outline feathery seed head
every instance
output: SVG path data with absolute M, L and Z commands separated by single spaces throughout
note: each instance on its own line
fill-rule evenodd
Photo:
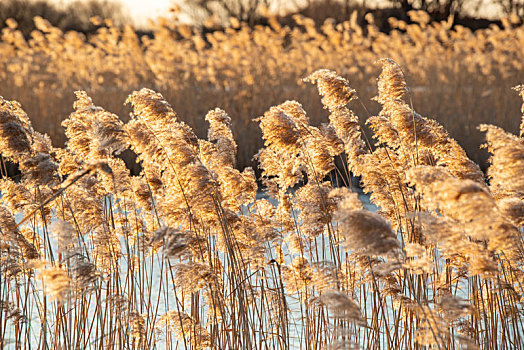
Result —
M 524 174 L 524 139 L 511 134 L 496 126 L 483 124 L 478 127 L 482 132 L 486 132 L 487 148 L 492 155 L 490 159 L 491 165 L 488 170 L 488 174 L 491 179 L 490 186 L 495 192 L 500 192 L 507 195 L 520 197 L 524 196 L 524 177 L 520 174 Z
M 293 120 L 299 129 L 306 128 L 309 126 L 309 119 L 305 111 L 300 103 L 296 101 L 287 101 L 277 106 L 288 116 Z
M 404 95 L 407 91 L 404 74 L 400 66 L 393 60 L 389 58 L 385 58 L 377 61 L 383 68 L 378 80 L 378 89 L 379 95 L 375 98 L 379 103 L 384 104 L 388 102 L 401 100 Z
M 260 126 L 265 140 L 265 144 L 267 147 L 271 146 L 282 149 L 293 149 L 297 147 L 297 143 L 300 137 L 297 126 L 293 119 L 288 115 L 279 107 L 271 107 L 270 110 L 263 114 L 265 115 L 256 120 L 260 122 Z
M 331 312 L 333 317 L 338 318 L 362 322 L 363 320 L 360 308 L 356 302 L 346 294 L 341 291 L 335 290 L 324 292 L 320 297 L 320 301 L 324 304 L 328 306 Z
M 331 222 L 333 217 L 333 213 L 337 206 L 336 197 L 330 197 L 329 195 L 332 188 L 328 182 L 318 183 L 310 182 L 298 190 L 295 197 L 296 207 L 299 211 L 299 217 L 302 222 L 302 228 L 305 233 L 311 237 L 315 237 L 322 233 L 324 229 L 324 226 Z
M 223 162 L 222 166 L 234 167 L 237 149 L 237 145 L 233 137 L 231 129 L 231 119 L 224 110 L 217 108 L 207 113 L 205 119 L 209 122 L 210 126 L 208 132 L 208 140 L 214 142 L 215 142 L 218 153 L 216 156 L 219 156 Z
M 349 86 L 349 82 L 344 78 L 340 76 L 334 71 L 325 69 L 321 69 L 304 78 L 304 81 L 316 84 L 320 95 L 323 96 L 322 101 L 325 108 L 332 110 L 346 105 L 356 98 L 356 91 Z
M 135 91 L 127 98 L 125 103 L 133 106 L 135 115 L 139 115 L 147 121 L 159 121 L 163 120 L 170 121 L 176 121 L 177 116 L 170 105 L 163 97 L 161 94 L 146 88 L 144 88 L 138 91 Z
M 341 222 L 341 233 L 345 238 L 345 244 L 346 248 L 354 251 L 357 253 L 372 256 L 383 256 L 394 250 L 398 249 L 400 246 L 395 233 L 388 221 L 378 214 L 364 210 L 348 210 L 342 209 L 337 212 L 336 217 Z
M 520 126 L 520 136 L 523 137 L 524 137 L 524 85 L 520 85 L 513 87 L 513 89 L 518 92 L 521 97 L 523 101 L 521 109 L 522 119 Z
M 30 124 L 30 121 L 18 102 L 5 100 L 0 95 L 0 148 L 4 157 L 17 163 L 23 160 L 31 154 L 31 144 L 30 140 L 33 130 Z
M 66 270 L 58 267 L 51 266 L 43 269 L 40 274 L 44 284 L 45 293 L 47 293 L 51 298 L 63 303 L 69 297 L 71 290 L 71 281 L 68 275 Z

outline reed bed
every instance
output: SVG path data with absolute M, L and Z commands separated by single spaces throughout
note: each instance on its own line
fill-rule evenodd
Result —
M 65 147 L 54 147 L 49 137 L 35 130 L 19 102 L 0 100 L 0 141 L 3 159 L 19 164 L 21 176 L 16 179 L 2 177 L 0 215 L 0 345 L 14 348 L 67 349 L 101 348 L 118 349 L 180 348 L 185 349 L 342 349 L 363 348 L 386 349 L 523 349 L 523 314 L 524 138 L 524 118 L 518 136 L 492 125 L 480 125 L 491 159 L 487 177 L 440 124 L 415 112 L 402 68 L 390 58 L 376 62 L 381 69 L 376 100 L 381 106 L 380 112 L 366 120 L 372 134 L 365 132 L 353 107 L 365 105 L 346 78 L 329 69 L 318 70 L 303 79 L 317 88 L 330 121 L 314 127 L 301 103 L 291 100 L 272 106 L 257 119 L 265 143 L 256 155 L 262 176 L 264 197 L 259 194 L 254 169 L 235 167 L 239 148 L 231 130 L 231 119 L 222 108 L 207 112 L 208 138 L 198 138 L 160 93 L 145 88 L 131 93 L 124 102 L 133 110 L 127 122 L 101 107 L 85 91 L 77 91 L 74 111 L 62 122 L 67 140 Z M 360 178 L 362 187 L 379 210 L 367 210 L 350 184 L 340 183 L 351 174 Z M 117 154 L 129 149 L 136 153 L 143 171 L 133 176 Z M 522 85 L 515 90 L 524 98 Z
M 156 21 L 152 36 L 140 36 L 130 27 L 119 28 L 109 21 L 93 20 L 99 27 L 97 33 L 88 37 L 78 32 L 64 32 L 52 26 L 42 18 L 35 18 L 35 31 L 26 39 L 18 29 L 16 21 L 8 21 L 9 27 L 3 30 L 0 45 L 0 96 L 21 102 L 37 129 L 48 134 L 56 145 L 62 146 L 67 139 L 60 124 L 69 113 L 75 98 L 72 91 L 84 90 L 101 106 L 125 118 L 130 110 L 121 103 L 133 91 L 146 87 L 161 93 L 201 138 L 206 136 L 207 124 L 202 117 L 209 110 L 218 106 L 227 110 L 232 119 L 231 127 L 239 146 L 238 161 L 239 167 L 253 166 L 251 159 L 262 145 L 259 129 L 251 118 L 261 115 L 270 107 L 288 100 L 300 100 L 316 125 L 327 118 L 313 86 L 302 83 L 301 78 L 316 70 L 325 68 L 336 71 L 349 79 L 363 100 L 367 101 L 376 94 L 376 67 L 373 62 L 383 57 L 390 57 L 403 66 L 410 83 L 415 108 L 422 114 L 434 116 L 465 149 L 470 157 L 485 168 L 488 153 L 478 150 L 484 136 L 475 128 L 482 123 L 495 124 L 514 134 L 518 131 L 513 118 L 521 104 L 514 94 L 506 94 L 508 86 L 514 86 L 524 81 L 523 51 L 524 27 L 518 18 L 503 19 L 504 29 L 496 26 L 472 32 L 467 28 L 455 25 L 452 18 L 446 21 L 429 23 L 429 17 L 424 13 L 411 11 L 412 24 L 391 19 L 393 30 L 388 35 L 377 30 L 370 15 L 366 17 L 368 24 L 365 28 L 357 25 L 357 12 L 343 23 L 326 22 L 318 27 L 311 19 L 294 16 L 295 25 L 291 27 L 280 24 L 276 18 L 268 18 L 269 25 L 252 28 L 237 22 L 223 30 L 193 28 L 168 19 Z M 381 111 L 379 104 L 369 103 L 367 112 L 356 104 L 355 111 L 364 119 Z

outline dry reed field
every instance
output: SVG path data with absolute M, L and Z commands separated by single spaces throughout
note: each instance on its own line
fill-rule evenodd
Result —
M 42 95 L 33 119 L 22 102 L 0 98 L 0 144 L 3 176 L 6 160 L 18 164 L 21 176 L 0 179 L 0 348 L 72 349 L 523 349 L 524 255 L 524 102 L 520 114 L 497 116 L 516 126 L 516 135 L 488 123 L 477 126 L 490 157 L 486 176 L 442 124 L 415 111 L 418 96 L 431 96 L 432 91 L 409 89 L 407 82 L 419 84 L 422 74 L 396 62 L 399 57 L 375 59 L 389 43 L 381 33 L 357 33 L 354 27 L 324 28 L 321 35 L 303 19 L 307 33 L 265 28 L 212 34 L 212 46 L 200 47 L 198 36 L 188 32 L 185 40 L 170 41 L 168 29 L 160 29 L 145 54 L 135 55 L 140 46 L 133 32 L 120 33 L 112 27 L 92 38 L 93 46 L 76 33 L 62 34 L 37 19 L 40 30 L 29 43 L 16 34 L 15 23 L 4 33 L 3 52 L 14 66 L 2 79 L 22 79 L 13 91 L 29 86 Z M 232 116 L 219 107 L 206 112 L 207 137 L 200 137 L 188 124 L 201 106 L 186 107 L 188 121 L 160 92 L 140 87 L 118 101 L 132 112 L 125 120 L 101 105 L 152 75 L 162 91 L 181 92 L 169 78 L 186 71 L 186 82 L 195 79 L 216 88 L 216 99 L 206 104 L 235 106 L 241 90 L 257 99 L 262 71 L 247 73 L 255 67 L 248 57 L 227 58 L 219 55 L 244 51 L 248 55 L 275 55 L 295 73 L 308 66 L 295 43 L 327 53 L 311 66 L 338 62 L 351 68 L 343 73 L 327 69 L 311 70 L 291 92 L 308 99 L 308 106 L 322 105 L 326 121 L 315 127 L 315 113 L 292 97 L 269 106 L 254 120 L 264 139 L 255 156 L 258 170 L 237 164 L 245 144 L 235 141 Z M 393 41 L 412 48 L 399 61 L 411 60 L 415 67 L 438 64 L 459 74 L 448 79 L 466 79 L 462 68 L 477 69 L 482 80 L 520 71 L 522 49 L 509 38 L 524 40 L 522 27 L 471 32 L 446 28 L 444 23 L 425 27 L 422 20 L 405 34 L 392 34 Z M 62 122 L 66 142 L 62 148 L 32 125 L 44 114 L 61 108 L 52 101 L 64 97 L 66 87 L 88 81 L 95 92 L 75 91 L 74 110 Z M 482 107 L 490 96 L 498 96 L 502 114 L 504 101 L 524 98 L 524 86 L 498 88 L 496 83 L 461 91 L 464 95 L 491 90 L 472 97 Z M 369 101 L 370 91 L 356 89 L 347 77 L 379 71 L 374 102 Z M 441 47 L 440 55 L 464 53 L 468 64 L 439 59 L 428 62 L 417 54 Z M 118 155 L 127 149 L 136 153 L 143 169 L 133 176 Z M 362 187 L 378 210 L 363 205 L 356 188 L 343 182 L 351 174 L 360 178 Z M 473 36 L 492 49 L 477 57 L 478 46 L 465 45 Z M 344 45 L 372 45 L 376 49 L 357 53 Z M 442 70 L 426 71 L 424 80 L 443 79 Z M 380 105 L 376 114 L 359 117 L 371 102 Z M 262 66 L 270 80 L 276 72 L 267 61 Z M 211 91 L 194 92 L 197 99 L 212 96 Z M 258 187 L 255 170 L 261 172 L 262 193 Z M 289 47 L 278 47 L 281 40 L 290 41 Z M 344 35 L 363 42 L 345 42 Z M 247 60 L 244 66 L 224 67 Z M 283 90 L 292 84 L 280 80 Z
M 160 92 L 201 138 L 206 136 L 207 125 L 203 118 L 207 111 L 220 105 L 232 117 L 232 129 L 239 146 L 238 162 L 241 167 L 252 166 L 251 158 L 262 145 L 259 129 L 251 119 L 262 114 L 271 106 L 290 100 L 300 101 L 309 112 L 315 125 L 328 118 L 310 85 L 301 84 L 301 78 L 318 69 L 331 69 L 348 78 L 363 100 L 368 102 L 376 93 L 376 78 L 378 70 L 374 62 L 382 57 L 390 57 L 401 64 L 410 83 L 414 106 L 421 114 L 433 116 L 459 141 L 473 160 L 485 167 L 487 154 L 478 151 L 484 137 L 475 128 L 481 123 L 494 123 L 513 133 L 517 133 L 518 125 L 513 118 L 520 106 L 519 99 L 507 89 L 524 82 L 524 28 L 517 18 L 504 19 L 504 30 L 495 26 L 473 32 L 465 27 L 452 26 L 453 21 L 428 23 L 429 16 L 421 12 L 411 12 L 412 24 L 390 19 L 394 30 L 389 34 L 379 32 L 370 16 L 366 17 L 370 24 L 363 28 L 358 25 L 356 12 L 348 21 L 338 24 L 327 21 L 319 29 L 312 20 L 296 15 L 294 27 L 281 26 L 276 19 L 269 18 L 270 26 L 258 26 L 253 29 L 244 24 L 234 22 L 232 27 L 208 33 L 168 20 L 156 22 L 152 37 L 139 37 L 130 27 L 118 28 L 109 21 L 93 21 L 100 26 L 97 34 L 89 37 L 77 32 L 62 32 L 41 18 L 35 18 L 36 29 L 28 39 L 23 36 L 13 21 L 3 30 L 0 46 L 0 95 L 7 99 L 19 101 L 30 116 L 36 129 L 48 134 L 56 145 L 62 145 L 66 139 L 60 124 L 71 111 L 75 90 L 84 90 L 100 105 L 125 119 L 130 110 L 121 104 L 131 92 L 145 87 Z M 356 105 L 356 111 L 364 119 L 379 112 L 380 106 L 375 103 L 366 103 L 367 111 Z

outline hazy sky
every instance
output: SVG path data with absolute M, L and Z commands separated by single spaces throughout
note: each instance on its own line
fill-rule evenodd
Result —
M 129 9 L 130 14 L 136 23 L 145 23 L 148 18 L 155 18 L 159 16 L 167 16 L 169 8 L 172 3 L 172 0 L 121 0 L 120 2 Z
M 129 10 L 128 11 L 130 15 L 137 24 L 147 24 L 147 18 L 155 18 L 159 16 L 169 16 L 168 10 L 173 2 L 172 0 L 116 0 L 124 5 L 125 10 Z M 56 2 L 61 3 L 67 3 L 74 0 L 55 0 Z

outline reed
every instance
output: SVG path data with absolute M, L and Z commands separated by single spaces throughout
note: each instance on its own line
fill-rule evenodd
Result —
M 6 160 L 18 164 L 22 173 L 16 180 L 5 176 L 0 180 L 2 197 L 0 208 L 0 346 L 20 348 L 201 349 L 375 348 L 380 349 L 456 349 L 463 348 L 508 349 L 523 348 L 523 256 L 524 186 L 522 182 L 524 139 L 493 125 L 481 125 L 491 162 L 486 176 L 441 124 L 414 111 L 415 98 L 405 79 L 406 73 L 394 59 L 380 59 L 377 97 L 381 109 L 365 121 L 357 116 L 366 102 L 346 78 L 329 69 L 316 70 L 303 80 L 316 86 L 329 120 L 316 127 L 307 108 L 294 99 L 273 105 L 257 119 L 264 141 L 256 156 L 263 185 L 261 197 L 254 168 L 239 168 L 237 161 L 243 146 L 234 139 L 233 120 L 223 109 L 211 109 L 204 117 L 209 125 L 207 138 L 200 138 L 159 92 L 145 88 L 132 92 L 125 101 L 132 114 L 125 121 L 101 106 L 84 91 L 77 91 L 73 111 L 62 123 L 67 141 L 64 147 L 55 146 L 47 135 L 38 132 L 18 102 L 0 99 L 0 141 L 4 176 Z M 350 185 L 341 186 L 341 179 L 359 176 L 361 187 L 378 209 L 366 208 Z M 126 150 L 134 150 L 143 170 L 133 176 L 118 155 Z M 234 35 L 246 34 L 276 36 L 278 32 L 240 28 Z M 71 39 L 48 27 L 49 35 Z
M 286 100 L 297 100 L 303 105 L 315 126 L 327 118 L 313 88 L 301 82 L 301 78 L 316 70 L 324 68 L 336 71 L 349 79 L 365 102 L 374 96 L 377 71 L 374 62 L 383 57 L 390 57 L 403 66 L 411 87 L 410 95 L 419 113 L 434 116 L 464 148 L 472 159 L 483 167 L 487 167 L 487 153 L 478 149 L 484 138 L 475 128 L 480 124 L 495 124 L 515 134 L 519 129 L 512 118 L 520 106 L 518 96 L 506 93 L 507 87 L 521 84 L 524 80 L 522 54 L 524 28 L 517 18 L 504 19 L 504 28 L 494 27 L 475 31 L 453 24 L 453 20 L 429 23 L 424 13 L 412 12 L 413 25 L 391 19 L 393 30 L 390 34 L 380 33 L 368 15 L 369 25 L 365 28 L 358 26 L 356 13 L 342 23 L 327 21 L 320 27 L 304 17 L 294 16 L 294 27 L 282 25 L 274 18 L 267 19 L 271 26 L 258 26 L 252 29 L 244 24 L 235 22 L 226 30 L 208 32 L 166 19 L 156 23 L 151 37 L 140 36 L 130 27 L 118 28 L 110 21 L 93 20 L 98 27 L 96 34 L 88 36 L 72 31 L 64 32 L 40 18 L 35 18 L 35 29 L 27 39 L 12 20 L 2 32 L 0 43 L 0 95 L 22 103 L 37 129 L 48 134 L 56 145 L 62 146 L 67 138 L 60 126 L 63 119 L 70 114 L 75 90 L 85 90 L 101 106 L 125 118 L 131 109 L 121 104 L 132 91 L 147 87 L 161 93 L 201 138 L 206 138 L 207 124 L 202 116 L 218 105 L 230 113 L 232 131 L 239 145 L 238 160 L 239 167 L 252 166 L 252 157 L 262 145 L 259 129 L 252 119 Z M 366 104 L 367 113 L 360 104 L 353 107 L 364 120 L 380 111 L 379 104 Z

